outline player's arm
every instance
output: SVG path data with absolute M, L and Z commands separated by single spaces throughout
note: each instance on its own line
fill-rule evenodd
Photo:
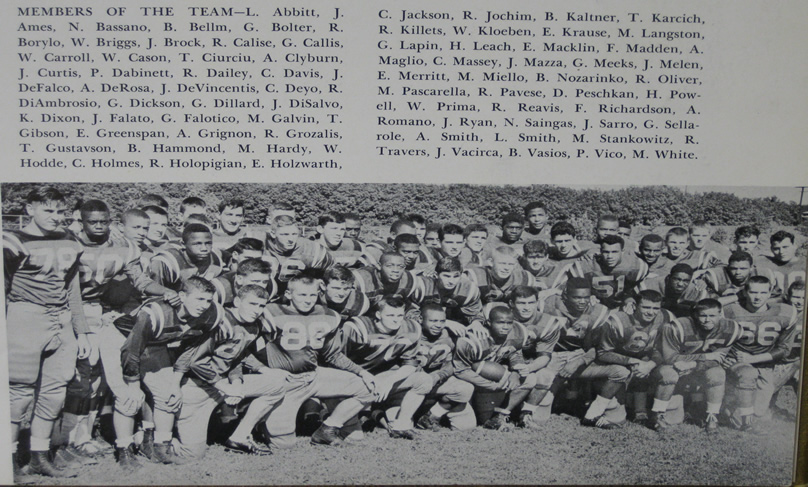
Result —
M 484 390 L 491 391 L 501 390 L 496 382 L 484 378 L 475 372 L 472 365 L 475 361 L 474 346 L 471 341 L 473 339 L 469 337 L 462 337 L 458 340 L 455 353 L 452 360 L 452 364 L 454 369 L 454 375 L 460 379 L 470 383 L 476 387 Z
M 347 356 L 344 352 L 348 342 L 352 340 L 350 333 L 355 332 L 354 328 L 342 326 L 328 337 L 325 341 L 323 347 L 320 351 L 320 355 L 324 362 L 331 367 L 341 370 L 345 370 L 361 377 L 367 372 Z
M 174 287 L 177 282 L 167 262 L 164 261 L 162 256 L 159 254 L 153 257 L 149 265 L 149 275 L 154 282 L 163 287 Z
M 149 316 L 144 310 L 137 314 L 135 323 L 126 341 L 121 349 L 121 363 L 124 382 L 128 384 L 140 384 L 140 368 L 141 358 L 146 346 L 154 337 L 151 322 Z
M 454 375 L 454 368 L 452 360 L 446 360 L 440 368 L 431 372 L 430 375 L 433 379 L 433 384 L 439 384 L 443 382 L 453 375 Z
M 67 285 L 67 294 L 68 304 L 71 315 L 71 320 L 74 332 L 77 337 L 84 335 L 86 341 L 86 334 L 89 333 L 89 328 L 84 314 L 83 305 L 81 294 L 80 281 L 77 263 Z
M 551 360 L 553 351 L 561 335 L 561 326 L 564 326 L 565 319 L 553 319 L 553 328 L 546 330 L 542 336 L 536 338 L 532 346 L 532 351 L 536 356 L 529 365 L 529 371 L 534 372 L 546 367 Z
M 460 309 L 461 314 L 465 317 L 467 326 L 475 322 L 483 323 L 484 321 L 483 308 L 479 288 L 469 283 L 469 285 L 464 287 L 464 289 L 467 293 L 466 298 L 463 305 Z
M 639 363 L 640 360 L 620 353 L 616 351 L 618 348 L 622 338 L 620 325 L 610 319 L 606 324 L 598 344 L 596 347 L 597 361 L 604 363 L 610 363 L 628 366 Z
M 162 296 L 175 294 L 175 292 L 159 284 L 149 277 L 142 269 L 140 262 L 140 257 L 138 254 L 136 257 L 125 264 L 124 271 L 131 281 L 136 289 L 140 292 L 152 296 Z
M 5 295 L 7 297 L 10 290 L 13 277 L 17 270 L 25 259 L 25 254 L 18 250 L 16 245 L 3 238 L 4 246 L 3 252 L 4 262 L 4 273 Z

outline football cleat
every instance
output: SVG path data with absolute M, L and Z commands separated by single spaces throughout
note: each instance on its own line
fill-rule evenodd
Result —
M 648 413 L 645 411 L 635 411 L 632 421 L 636 423 L 642 424 L 646 424 L 648 421 Z
M 511 431 L 510 418 L 502 414 L 496 413 L 483 424 L 483 428 L 505 432 Z
M 666 421 L 664 412 L 652 412 L 649 419 L 649 427 L 654 430 L 660 432 L 667 430 L 671 425 L 671 424 Z
M 188 459 L 182 457 L 176 454 L 176 453 L 171 442 L 155 442 L 153 450 L 153 460 L 158 463 L 169 464 L 184 464 L 188 462 Z
M 740 431 L 755 435 L 764 435 L 765 431 L 761 427 L 759 423 L 755 419 L 754 415 L 747 415 L 742 417 Z
M 75 477 L 77 472 L 57 467 L 49 458 L 49 452 L 45 451 L 32 451 L 30 461 L 28 465 L 28 473 L 41 475 L 51 477 L 61 478 L 70 477 Z
M 125 448 L 116 448 L 115 454 L 118 465 L 126 472 L 131 472 L 140 468 L 141 466 L 140 462 L 137 460 L 134 449 L 134 445 L 131 444 Z
M 103 456 L 114 451 L 114 447 L 105 442 L 96 440 L 91 440 L 78 445 L 74 445 L 74 447 L 78 452 L 80 454 L 84 456 L 91 457 Z
M 440 418 L 428 412 L 419 418 L 415 425 L 419 429 L 424 430 L 439 431 L 440 427 Z
M 339 428 L 334 427 L 323 424 L 311 435 L 311 443 L 324 445 L 337 446 L 343 443 L 339 433 Z
M 717 433 L 718 429 L 718 419 L 716 415 L 711 413 L 708 413 L 705 420 L 704 425 L 705 432 L 708 434 L 713 434 Z
M 69 468 L 74 467 L 78 468 L 83 466 L 96 464 L 99 462 L 92 458 L 80 454 L 75 448 L 68 446 L 61 446 L 54 452 L 53 457 L 54 463 L 61 467 L 63 466 Z
M 416 436 L 415 432 L 411 430 L 403 430 L 389 429 L 389 436 L 392 438 L 398 439 L 415 440 Z
M 607 419 L 603 416 L 599 416 L 593 419 L 589 419 L 584 417 L 581 421 L 581 425 L 586 426 L 595 427 L 606 430 L 617 429 L 621 427 L 621 425 L 612 422 Z
M 13 480 L 15 484 L 26 484 L 31 483 L 35 480 L 33 477 L 29 476 L 26 470 L 20 463 L 18 459 L 18 455 L 15 451 L 12 456 Z
M 250 436 L 245 441 L 241 442 L 229 439 L 224 442 L 225 451 L 260 456 L 267 456 L 272 454 L 272 450 L 267 446 L 258 444 Z
M 154 429 L 143 429 L 143 437 L 139 449 L 139 454 L 145 457 L 151 461 L 153 461 L 154 447 Z
M 535 429 L 539 428 L 539 424 L 534 418 L 533 414 L 528 412 L 522 412 L 519 417 L 517 425 L 522 428 Z

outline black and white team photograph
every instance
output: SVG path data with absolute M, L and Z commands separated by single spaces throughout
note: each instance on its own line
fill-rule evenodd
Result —
M 2 196 L 5 303 L 13 475 L 17 484 L 666 484 L 777 485 L 791 484 L 797 426 L 808 232 L 798 188 L 597 187 L 393 184 L 67 183 L 3 183 Z

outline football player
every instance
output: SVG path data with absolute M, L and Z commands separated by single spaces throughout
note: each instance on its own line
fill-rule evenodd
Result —
M 355 285 L 356 279 L 351 270 L 341 265 L 335 265 L 327 270 L 323 277 L 322 292 L 318 303 L 338 313 L 343 321 L 366 314 L 369 310 L 370 303 L 365 294 L 356 290 Z
M 727 265 L 706 270 L 700 278 L 706 284 L 708 293 L 713 297 L 719 300 L 724 306 L 738 301 L 739 295 L 749 278 L 754 275 L 762 275 L 774 282 L 774 273 L 769 269 L 757 269 L 754 265 L 754 260 L 751 254 L 744 251 L 736 251 L 731 254 Z
M 247 258 L 240 261 L 235 271 L 228 272 L 221 275 L 211 281 L 215 288 L 215 301 L 224 306 L 231 304 L 241 288 L 248 285 L 257 285 L 265 289 L 268 293 L 268 300 L 272 302 L 276 301 L 279 297 L 278 284 L 271 276 L 272 270 L 269 263 L 259 258 Z
M 466 276 L 462 274 L 462 269 L 459 259 L 452 257 L 447 257 L 439 261 L 435 270 L 438 275 L 434 278 L 419 276 L 420 283 L 409 300 L 413 303 L 419 305 L 429 303 L 438 304 L 444 308 L 446 316 L 453 321 L 461 323 L 472 329 L 483 327 L 483 308 L 480 298 L 479 288 Z
M 665 277 L 665 269 L 669 270 L 672 266 L 667 262 L 667 258 L 663 256 L 663 251 L 665 243 L 662 237 L 656 234 L 649 234 L 642 237 L 639 244 L 639 248 L 636 255 L 646 263 L 649 269 L 648 278 Z
M 550 227 L 548 224 L 549 217 L 547 209 L 543 202 L 536 201 L 526 204 L 523 210 L 525 219 L 527 223 L 525 230 L 528 239 L 541 239 L 549 242 L 550 236 Z
M 691 266 L 696 271 L 707 269 L 721 265 L 722 263 L 715 254 L 703 248 L 692 250 L 688 247 L 690 243 L 688 230 L 682 227 L 673 227 L 668 232 L 665 239 L 667 250 L 663 255 L 666 259 L 666 268 L 660 270 L 660 274 L 668 275 L 671 267 L 678 263 L 685 263 Z
M 429 223 L 426 227 L 426 232 L 424 236 L 424 244 L 427 248 L 431 248 L 436 249 L 440 247 L 438 233 L 440 229 L 440 225 L 435 223 Z
M 276 278 L 282 285 L 290 280 L 294 276 L 305 270 L 309 270 L 319 277 L 334 263 L 333 257 L 320 243 L 302 238 L 300 228 L 294 219 L 284 214 L 274 219 L 267 233 L 267 239 L 265 243 L 265 259 L 270 261 L 277 270 Z
M 735 250 L 746 252 L 753 256 L 753 260 L 761 255 L 761 251 L 759 247 L 761 231 L 758 227 L 751 225 L 746 226 L 740 226 L 735 230 L 734 237 Z
M 724 361 L 725 367 L 729 367 L 728 376 L 737 389 L 737 413 L 740 417 L 740 429 L 745 431 L 760 432 L 760 427 L 755 424 L 759 419 L 767 417 L 772 396 L 791 378 L 799 367 L 799 363 L 788 360 L 797 332 L 798 312 L 790 305 L 770 302 L 772 287 L 770 280 L 763 276 L 751 276 L 745 284 L 741 301 L 724 307 L 723 311 L 726 318 L 738 321 L 742 329 L 741 335 Z
M 182 238 L 184 246 L 183 250 L 171 248 L 158 252 L 152 259 L 150 266 L 150 275 L 153 280 L 164 287 L 177 291 L 185 280 L 192 276 L 197 275 L 208 280 L 213 279 L 223 273 L 223 264 L 218 254 L 212 251 L 212 237 L 210 229 L 204 225 L 197 223 L 191 223 L 183 229 Z
M 553 246 L 550 251 L 549 257 L 551 261 L 558 262 L 571 261 L 586 255 L 589 249 L 582 249 L 577 240 L 577 232 L 573 225 L 565 221 L 555 223 L 551 229 L 551 242 Z
M 434 254 L 435 249 L 431 249 L 423 246 L 419 241 L 416 235 L 404 233 L 396 236 L 393 242 L 393 249 L 405 258 L 406 269 L 417 274 L 433 274 L 436 260 Z
M 317 241 L 330 252 L 334 259 L 335 263 L 343 265 L 347 267 L 358 267 L 360 264 L 360 259 L 364 252 L 364 246 L 358 241 L 352 238 L 346 236 L 346 220 L 342 214 L 335 212 L 330 212 L 319 216 L 316 230 L 319 235 Z
M 523 247 L 523 255 L 518 259 L 521 267 L 532 274 L 543 289 L 549 288 L 556 278 L 562 267 L 549 262 L 549 258 L 550 246 L 543 240 L 528 240 Z
M 676 317 L 689 316 L 693 305 L 698 301 L 707 297 L 706 285 L 698 281 L 693 282 L 694 269 L 688 265 L 679 263 L 673 266 L 669 275 L 662 278 L 646 279 L 637 286 L 634 290 L 653 290 L 663 295 L 662 308 L 672 312 Z M 626 310 L 633 310 L 635 300 L 631 298 L 632 303 Z
M 407 391 L 394 418 L 388 410 L 388 430 L 391 437 L 411 440 L 415 439 L 413 417 L 427 395 L 434 387 L 433 377 L 419 369 L 417 354 L 419 342 L 421 338 L 421 328 L 419 324 L 405 317 L 405 302 L 400 296 L 384 296 L 376 304 L 374 317 L 356 317 L 344 323 L 338 335 L 343 351 L 348 358 L 368 373 L 372 374 L 375 385 L 375 402 L 384 404 L 389 395 Z
M 730 254 L 730 249 L 711 239 L 712 233 L 712 228 L 705 220 L 697 220 L 692 223 L 689 228 L 689 251 L 696 251 L 711 252 L 717 261 L 726 262 Z
M 371 306 L 375 305 L 383 296 L 396 294 L 408 299 L 416 292 L 416 288 L 419 284 L 417 277 L 411 272 L 406 270 L 405 258 L 397 252 L 386 252 L 380 258 L 380 269 L 368 266 L 353 271 L 355 278 L 357 291 L 364 294 Z
M 148 248 L 154 253 L 163 248 L 167 248 L 168 242 L 167 234 L 169 215 L 166 209 L 159 206 L 146 206 L 141 209 L 149 216 L 150 223 L 145 243 Z
M 600 215 L 596 223 L 594 245 L 595 243 L 597 247 L 603 239 L 608 236 L 619 236 L 619 221 L 618 217 L 612 214 L 603 214 L 605 215 Z
M 524 242 L 522 235 L 525 225 L 525 220 L 520 214 L 514 213 L 508 213 L 502 217 L 501 224 L 501 235 L 488 242 L 483 250 L 483 254 L 488 259 L 495 253 L 496 249 L 504 246 L 512 248 L 517 256 L 521 255 Z
M 420 243 L 423 243 L 426 232 L 427 222 L 426 218 L 419 214 L 415 213 L 408 215 L 404 218 L 412 223 L 415 229 L 415 234 L 418 239 Z
M 317 304 L 320 293 L 319 281 L 304 273 L 292 277 L 285 292 L 285 297 L 289 304 L 269 303 L 264 312 L 265 330 L 259 338 L 257 357 L 263 365 L 259 371 L 264 371 L 264 367 L 287 371 L 289 385 L 283 401 L 266 417 L 266 428 L 273 446 L 284 448 L 292 447 L 296 442 L 295 432 L 296 418 L 301 405 L 310 398 L 344 398 L 310 439 L 313 444 L 336 445 L 343 443 L 339 431 L 347 421 L 356 415 L 374 399 L 375 384 L 373 376 L 347 358 L 340 348 L 340 342 L 334 339 L 341 320 L 337 313 Z
M 486 226 L 482 224 L 469 224 L 464 230 L 464 246 L 459 256 L 461 263 L 465 269 L 469 264 L 480 265 L 484 265 L 482 254 L 483 249 L 488 238 L 488 231 Z
M 724 396 L 726 373 L 721 364 L 732 345 L 741 337 L 741 328 L 737 322 L 723 318 L 721 314 L 722 305 L 718 300 L 708 298 L 698 301 L 692 309 L 690 316 L 682 317 L 663 326 L 658 346 L 662 359 L 662 364 L 657 372 L 659 379 L 655 390 L 651 428 L 659 431 L 667 429 L 669 425 L 664 416 L 668 407 L 668 403 L 677 389 L 688 384 L 699 386 L 706 397 L 706 416 L 703 422 L 707 434 L 716 433 L 718 426 L 718 417 Z
M 387 240 L 379 239 L 373 241 L 365 244 L 365 254 L 362 261 L 367 265 L 378 268 L 382 254 L 389 252 L 394 252 L 393 242 L 398 235 L 405 234 L 416 234 L 415 224 L 407 220 L 400 219 L 393 222 L 389 231 L 389 236 Z
M 218 250 L 222 251 L 234 245 L 240 239 L 248 236 L 246 229 L 242 227 L 245 216 L 245 205 L 243 200 L 235 198 L 222 201 L 218 206 L 218 212 L 217 216 L 218 224 L 217 228 L 212 232 L 213 242 L 213 247 Z
M 50 440 L 55 419 L 60 415 L 64 404 L 67 384 L 73 378 L 76 359 L 87 359 L 92 351 L 87 335 L 89 331 L 81 302 L 79 268 L 83 247 L 63 227 L 67 209 L 63 195 L 53 187 L 40 186 L 30 192 L 26 199 L 26 212 L 32 220 L 20 230 L 3 231 L 7 334 L 13 470 L 16 480 L 22 480 L 17 455 L 17 444 L 20 426 L 30 407 L 34 411 L 30 423 L 30 445 L 31 455 L 28 472 L 53 477 L 75 476 L 70 472 L 57 468 L 49 459 Z
M 182 305 L 175 308 L 164 302 L 154 301 L 141 308 L 122 348 L 120 357 L 124 381 L 130 391 L 123 397 L 116 396 L 116 410 L 124 414 L 116 415 L 116 455 L 121 466 L 132 469 L 134 449 L 133 444 L 134 416 L 137 408 L 125 402 L 131 402 L 138 406 L 137 398 L 142 398 L 141 385 L 149 392 L 154 413 L 155 432 L 152 458 L 159 463 L 183 463 L 171 445 L 175 416 L 182 405 L 181 382 L 190 365 L 192 358 L 204 341 L 221 326 L 224 315 L 224 309 L 214 301 L 214 287 L 210 282 L 200 276 L 191 276 L 183 281 L 179 296 Z
M 773 289 L 773 296 L 777 297 L 783 292 L 788 289 L 794 281 L 806 281 L 806 261 L 805 257 L 800 257 L 796 255 L 795 237 L 792 233 L 782 230 L 773 234 L 770 238 L 771 252 L 773 256 L 763 256 L 760 258 L 759 267 L 769 269 L 775 274 L 776 282 Z
M 440 228 L 439 235 L 440 247 L 437 249 L 436 256 L 439 259 L 447 257 L 458 257 L 463 249 L 465 241 L 464 236 L 464 231 L 461 226 L 454 224 L 445 224 Z
M 514 289 L 519 285 L 536 286 L 536 280 L 533 275 L 519 266 L 517 259 L 517 253 L 511 246 L 500 246 L 493 251 L 486 267 L 470 266 L 463 273 L 479 288 L 482 304 L 493 302 L 508 302 Z
M 345 223 L 345 237 L 356 240 L 364 244 L 364 241 L 360 239 L 362 221 L 360 216 L 355 213 L 344 213 Z

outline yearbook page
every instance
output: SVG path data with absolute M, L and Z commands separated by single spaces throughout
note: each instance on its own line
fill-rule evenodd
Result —
M 77 484 L 666 484 L 780 485 L 805 483 L 805 438 L 800 425 L 808 209 L 803 194 L 808 185 L 808 34 L 804 28 L 805 1 L 482 1 L 194 2 L 12 1 L 2 3 L 2 139 L 5 150 L 1 176 L 4 289 L 0 359 L 0 454 L 4 483 Z

